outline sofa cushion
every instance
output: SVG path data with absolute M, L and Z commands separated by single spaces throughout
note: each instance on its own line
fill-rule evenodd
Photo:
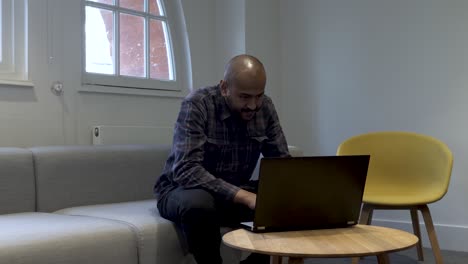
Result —
M 35 164 L 35 170 L 37 185 L 37 210 L 43 212 L 50 212 L 65 208 L 76 206 L 142 200 L 153 198 L 153 184 L 161 172 L 170 151 L 170 146 L 132 145 L 104 145 L 102 146 L 59 146 L 31 148 Z
M 31 151 L 25 149 L 15 148 L 0 148 L 0 214 L 16 213 L 21 212 L 30 212 L 35 211 L 35 184 L 32 155 Z
M 179 234 L 173 223 L 161 217 L 156 207 L 156 200 L 147 200 L 141 201 L 120 203 L 86 206 L 63 209 L 56 212 L 62 214 L 88 216 L 104 219 L 109 219 L 128 224 L 138 238 L 138 248 L 140 264 L 169 263 L 184 263 L 188 257 L 180 242 Z
M 138 245 L 140 260 L 140 264 L 169 263 L 194 263 L 193 258 L 187 254 L 185 246 L 178 230 L 173 223 L 161 217 L 156 206 L 156 200 L 152 200 L 88 206 L 63 209 L 55 212 L 70 215 L 83 215 L 121 221 L 129 224 L 138 236 Z M 238 263 L 240 259 L 241 255 L 240 251 L 231 249 L 223 245 L 221 248 L 221 253 L 223 257 L 224 263 Z
M 136 264 L 138 260 L 135 236 L 127 225 L 117 222 L 89 217 L 71 216 L 43 213 L 20 213 L 0 216 L 0 263 L 29 264 L 53 264 L 57 263 L 76 264 L 102 263 L 125 264 Z

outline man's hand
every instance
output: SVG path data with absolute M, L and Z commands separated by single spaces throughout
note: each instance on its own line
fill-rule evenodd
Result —
M 247 190 L 240 189 L 236 194 L 234 198 L 234 202 L 243 204 L 247 206 L 251 209 L 255 209 L 256 203 L 256 194 L 251 192 L 245 191 Z

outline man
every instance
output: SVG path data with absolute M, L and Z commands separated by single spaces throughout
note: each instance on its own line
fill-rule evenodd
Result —
M 156 183 L 155 192 L 158 198 L 158 206 L 161 216 L 172 221 L 181 228 L 189 249 L 198 264 L 217 264 L 222 263 L 219 251 L 221 241 L 220 226 L 236 226 L 240 221 L 252 220 L 256 197 L 256 182 L 249 181 L 261 152 L 265 157 L 284 157 L 289 156 L 287 145 L 275 108 L 270 98 L 265 95 L 266 74 L 263 65 L 257 58 L 247 55 L 240 55 L 231 59 L 225 67 L 224 79 L 216 86 L 203 88 L 193 92 L 183 101 L 176 124 L 172 150 L 161 176 Z M 242 263 L 268 263 L 268 257 L 254 254 Z

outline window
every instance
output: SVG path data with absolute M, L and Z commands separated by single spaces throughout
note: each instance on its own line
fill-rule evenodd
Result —
M 28 81 L 27 58 L 27 0 L 0 0 L 0 79 L 0 83 L 4 84 L 21 85 L 30 85 Z
M 132 88 L 164 90 L 182 90 L 179 81 L 183 75 L 178 73 L 185 71 L 183 45 L 173 45 L 173 35 L 172 29 L 179 29 L 178 25 L 183 24 L 183 18 L 174 16 L 172 21 L 168 11 L 172 5 L 180 4 L 180 1 L 146 0 L 86 0 L 84 4 L 85 21 L 84 26 L 84 49 L 85 53 L 84 74 L 84 83 L 88 84 Z M 182 23 L 178 23 L 176 19 L 182 19 Z

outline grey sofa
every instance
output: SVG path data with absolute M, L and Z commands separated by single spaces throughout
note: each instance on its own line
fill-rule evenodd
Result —
M 155 179 L 160 174 L 169 152 L 169 146 L 131 145 L 118 146 L 68 146 L 40 147 L 27 149 L 13 148 L 0 148 L 0 264 L 53 264 L 57 263 L 72 264 L 89 264 L 94 263 L 107 264 L 164 264 L 193 263 L 193 258 L 187 253 L 177 230 L 173 224 L 159 216 L 152 190 Z M 223 258 L 227 259 L 225 263 L 237 263 L 241 253 L 223 247 Z
M 187 253 L 178 229 L 170 222 L 160 217 L 152 191 L 153 184 L 161 172 L 170 150 L 169 146 L 143 145 L 111 145 L 109 146 L 67 146 L 39 147 L 26 149 L 16 148 L 0 148 L 0 264 L 145 264 L 173 264 L 194 263 L 192 256 Z M 241 258 L 241 252 L 222 245 L 222 255 L 225 263 L 238 263 Z M 292 155 L 301 155 L 300 151 L 292 147 Z

